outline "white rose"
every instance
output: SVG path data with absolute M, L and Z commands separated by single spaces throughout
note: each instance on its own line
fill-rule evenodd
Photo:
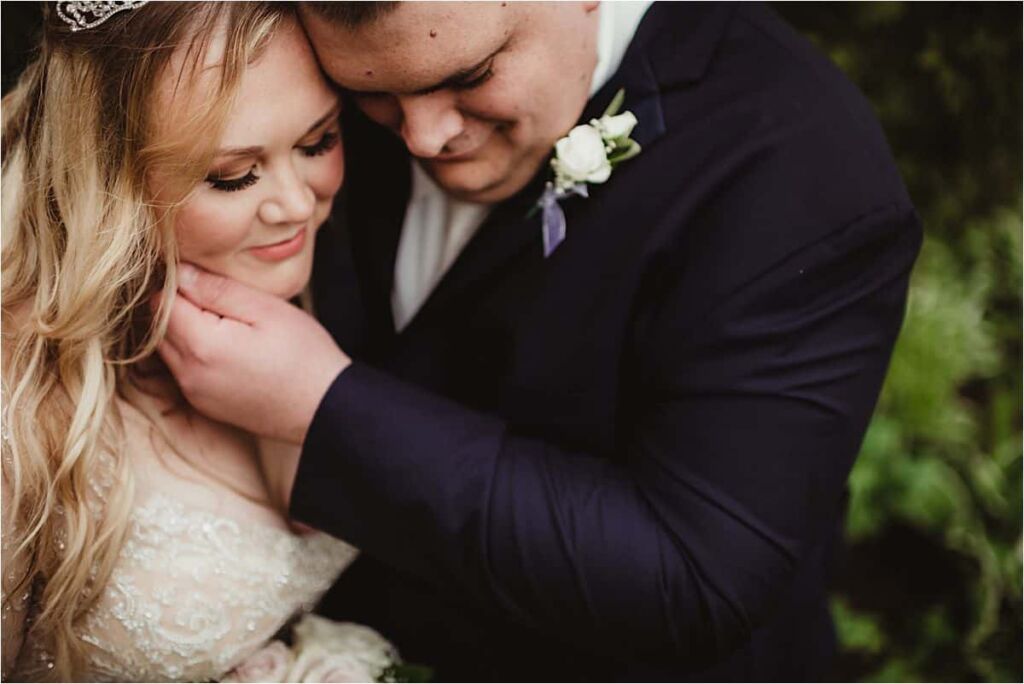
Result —
M 361 682 L 375 682 L 381 673 L 383 668 L 371 668 L 354 653 L 339 652 L 331 653 L 317 647 L 313 647 L 301 652 L 289 674 L 288 681 L 310 683 Z
M 555 169 L 560 178 L 576 183 L 582 182 L 603 183 L 610 177 L 611 166 L 608 160 L 604 142 L 600 133 L 591 126 L 581 125 L 572 129 L 569 134 L 556 142 L 556 160 Z
M 292 664 L 293 656 L 289 648 L 283 642 L 275 640 L 269 643 L 261 649 L 248 657 L 225 677 L 221 682 L 283 682 L 291 680 L 284 678 Z
M 637 120 L 633 113 L 628 111 L 616 116 L 603 116 L 598 123 L 598 127 L 601 129 L 602 135 L 606 140 L 617 140 L 624 139 L 629 136 L 633 129 L 637 124 Z
M 398 654 L 394 646 L 374 630 L 364 625 L 353 623 L 333 621 L 313 614 L 307 614 L 293 629 L 295 649 L 300 658 L 307 650 L 324 652 L 330 654 L 351 654 L 370 669 L 381 671 L 398 660 Z

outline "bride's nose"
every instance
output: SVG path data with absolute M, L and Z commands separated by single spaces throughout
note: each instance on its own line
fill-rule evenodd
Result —
M 273 193 L 262 202 L 259 212 L 260 218 L 265 224 L 278 224 L 283 223 L 292 224 L 303 223 L 311 217 L 314 211 L 316 201 L 314 191 L 299 172 L 293 166 L 289 165 L 275 174 L 274 180 L 276 184 Z

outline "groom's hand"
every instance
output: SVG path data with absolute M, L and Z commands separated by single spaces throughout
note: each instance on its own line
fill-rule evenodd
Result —
M 301 445 L 320 401 L 337 375 L 350 364 L 350 359 L 340 350 L 327 332 L 309 314 L 283 300 L 222 277 L 182 264 L 179 270 L 179 295 L 173 303 L 167 334 L 158 349 L 188 401 L 203 414 L 257 434 Z

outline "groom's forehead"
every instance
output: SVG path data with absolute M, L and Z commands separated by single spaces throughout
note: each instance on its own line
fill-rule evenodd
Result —
M 469 3 L 409 2 L 363 26 L 348 28 L 329 21 L 307 11 L 303 13 L 303 20 L 324 69 L 339 85 L 352 90 L 367 92 L 415 93 L 443 85 L 445 81 L 475 68 L 507 44 L 514 34 L 516 11 L 510 7 L 511 3 L 493 2 Z

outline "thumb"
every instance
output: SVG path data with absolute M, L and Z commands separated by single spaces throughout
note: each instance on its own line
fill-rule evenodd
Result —
M 265 300 L 269 295 L 231 279 L 205 271 L 190 264 L 182 262 L 178 266 L 178 289 L 180 294 L 200 309 L 252 325 L 259 319 Z

